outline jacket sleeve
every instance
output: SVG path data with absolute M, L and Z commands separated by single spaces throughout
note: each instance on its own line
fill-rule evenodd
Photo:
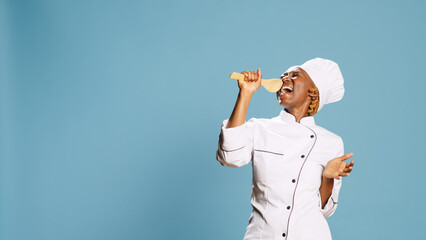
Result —
M 334 179 L 334 184 L 331 195 L 330 196 L 327 202 L 324 207 L 325 208 L 320 209 L 321 212 L 325 218 L 330 217 L 335 211 L 337 207 L 338 203 L 338 199 L 340 190 L 342 185 L 342 181 L 343 177 L 340 177 L 340 180 Z M 344 149 L 343 140 L 339 136 L 338 151 L 336 157 L 342 156 L 344 153 Z M 320 206 L 322 206 L 321 197 L 320 199 Z
M 229 119 L 224 120 L 222 124 L 220 135 L 219 134 L 218 148 L 216 152 L 216 158 L 222 166 L 234 167 L 234 168 L 243 166 L 247 164 L 251 161 L 253 152 L 254 125 L 254 118 L 251 119 L 238 127 L 226 128 Z

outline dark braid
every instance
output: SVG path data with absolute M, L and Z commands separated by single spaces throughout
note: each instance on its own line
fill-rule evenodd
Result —
M 308 116 L 312 116 L 316 113 L 317 113 L 319 106 L 319 97 L 317 96 L 312 96 L 311 98 L 311 102 L 308 109 Z M 316 87 L 308 90 L 308 92 L 314 95 L 318 95 L 318 89 Z

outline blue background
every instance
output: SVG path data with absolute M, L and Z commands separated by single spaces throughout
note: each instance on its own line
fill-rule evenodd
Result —
M 230 73 L 261 68 L 265 78 L 276 78 L 291 65 L 301 64 L 314 57 L 329 58 L 339 63 L 345 80 L 346 93 L 342 101 L 327 105 L 315 116 L 317 124 L 341 136 L 345 144 L 345 152 L 354 152 L 354 169 L 350 177 L 344 178 L 338 210 L 328 220 L 334 239 L 418 239 L 424 236 L 426 184 L 425 132 L 425 91 L 426 21 L 424 1 L 249 1 L 199 1 L 191 0 L 169 1 L 14 1 L 1 1 L 0 8 L 0 194 L 0 239 L 204 239 L 242 239 L 250 214 L 251 164 L 240 168 L 223 167 L 214 159 L 221 122 L 230 116 L 238 93 L 237 82 L 228 78 Z M 261 89 L 254 95 L 247 117 L 275 117 L 281 110 L 273 94 Z

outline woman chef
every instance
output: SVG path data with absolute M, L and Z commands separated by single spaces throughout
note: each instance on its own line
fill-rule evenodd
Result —
M 349 176 L 353 166 L 353 160 L 349 164 L 343 161 L 351 157 L 353 153 L 344 154 L 344 145 L 341 137 L 315 124 L 313 115 L 326 104 L 339 101 L 344 95 L 343 77 L 337 64 L 327 59 L 315 58 L 299 66 L 290 67 L 281 77 L 283 84 L 281 90 L 276 93 L 278 101 L 284 108 L 279 115 L 271 119 L 252 118 L 245 122 L 248 106 L 254 92 L 260 88 L 262 79 L 261 70 L 242 72 L 246 78 L 237 82 L 240 89 L 234 109 L 229 119 L 223 121 L 216 158 L 223 166 L 240 167 L 252 162 L 253 167 L 251 205 L 253 209 L 248 222 L 244 240 L 282 240 L 324 240 L 331 239 L 329 227 L 325 219 L 333 214 L 337 206 L 339 193 L 342 183 L 341 177 Z

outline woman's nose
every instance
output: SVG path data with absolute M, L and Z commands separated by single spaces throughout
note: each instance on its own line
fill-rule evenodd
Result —
M 291 81 L 289 77 L 287 76 L 282 78 L 283 83 L 290 82 Z

